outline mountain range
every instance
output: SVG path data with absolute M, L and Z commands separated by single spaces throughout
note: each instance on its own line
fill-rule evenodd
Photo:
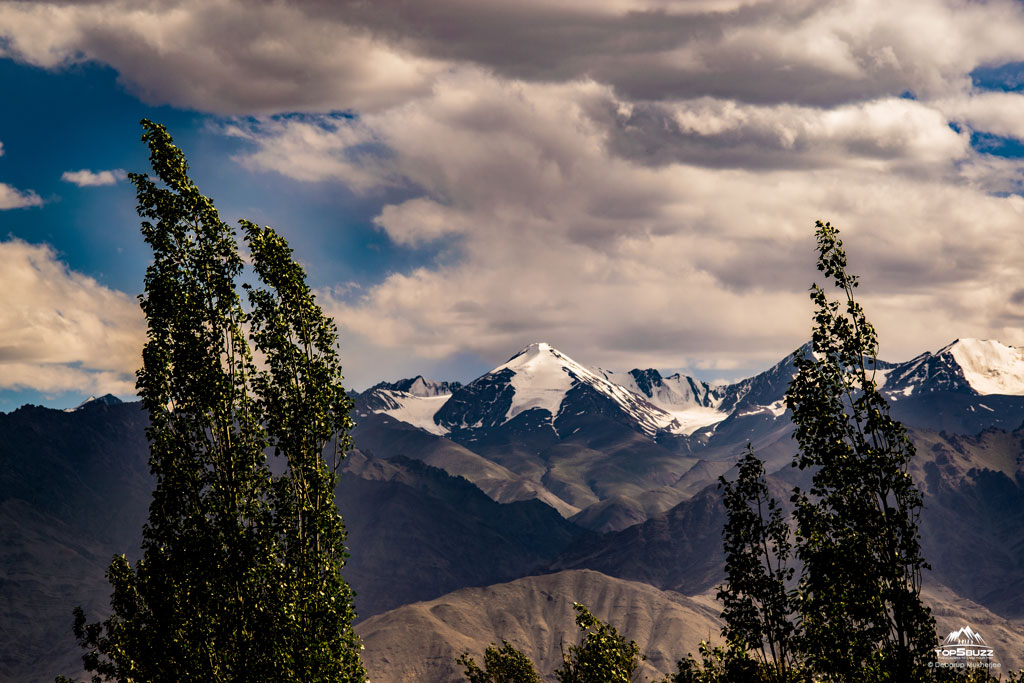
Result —
M 379 384 L 356 396 L 360 422 L 355 439 L 385 458 L 400 453 L 416 458 L 418 450 L 390 437 L 398 425 L 440 438 L 445 446 L 458 446 L 510 471 L 499 493 L 494 471 L 476 472 L 465 463 L 455 465 L 438 456 L 439 442 L 426 451 L 429 462 L 473 481 L 500 502 L 537 497 L 587 528 L 604 533 L 625 528 L 682 502 L 729 470 L 746 443 L 752 443 L 770 472 L 789 467 L 795 447 L 783 395 L 795 373 L 792 354 L 761 374 L 735 383 L 715 386 L 677 373 L 664 378 L 655 368 L 619 373 L 585 367 L 546 343 L 529 344 L 507 362 L 463 386 L 417 379 L 418 392 L 403 391 L 396 384 Z M 987 428 L 1016 429 L 1024 420 L 1024 351 L 989 340 L 962 339 L 903 363 L 877 362 L 875 377 L 895 416 L 911 428 L 971 435 Z M 442 386 L 452 387 L 448 395 L 435 389 Z
M 653 368 L 621 372 L 586 366 L 545 343 L 534 343 L 468 384 L 416 377 L 379 384 L 354 395 L 354 447 L 339 474 L 337 500 L 348 527 L 351 556 L 344 574 L 353 586 L 373 681 L 459 680 L 453 658 L 466 649 L 479 659 L 487 642 L 507 638 L 547 667 L 559 642 L 575 642 L 571 603 L 580 600 L 649 649 L 651 672 L 664 670 L 718 629 L 714 590 L 722 578 L 721 531 L 725 516 L 716 481 L 728 475 L 748 442 L 766 463 L 771 489 L 781 501 L 807 475 L 789 466 L 796 449 L 783 395 L 795 372 L 792 354 L 753 378 L 715 386 L 681 374 L 663 375 Z M 0 416 L 0 643 L 0 681 L 41 681 L 81 669 L 70 629 L 70 608 L 81 603 L 94 618 L 102 616 L 108 591 L 102 572 L 114 553 L 136 554 L 152 485 L 147 466 L 146 417 L 139 405 L 101 396 L 67 412 L 27 406 Z M 1006 668 L 1024 663 L 1024 438 L 1024 351 L 992 341 L 963 339 L 903 363 L 877 362 L 875 377 L 918 449 L 910 471 L 926 494 L 921 524 L 922 545 L 933 567 L 927 578 L 928 596 L 944 629 L 972 626 L 989 641 Z

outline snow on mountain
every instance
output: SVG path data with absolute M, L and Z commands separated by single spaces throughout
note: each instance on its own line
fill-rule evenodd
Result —
M 891 369 L 886 377 L 885 390 L 890 397 L 910 396 L 939 391 L 946 391 L 976 395 L 1024 395 L 1024 349 L 1005 345 L 995 340 L 958 339 L 933 354 L 926 352 Z
M 123 403 L 122 400 L 111 394 L 106 394 L 99 397 L 91 396 L 74 408 L 65 409 L 64 412 L 75 412 L 89 405 L 117 405 Z
M 515 391 L 504 420 L 506 422 L 521 413 L 534 408 L 546 409 L 553 417 L 558 414 L 566 394 L 574 384 L 574 374 L 591 374 L 587 370 L 546 343 L 536 343 L 528 346 L 491 373 L 498 374 L 505 370 L 511 370 L 510 384 Z
M 754 376 L 723 387 L 714 389 L 716 407 L 727 413 L 738 411 L 747 414 L 758 412 L 760 408 L 770 409 L 776 416 L 781 415 L 779 409 L 789 385 L 796 373 L 794 354 L 791 353 L 767 370 Z M 804 354 L 811 354 L 811 343 L 807 342 L 801 348 Z
M 964 339 L 958 340 L 941 350 L 938 354 L 949 353 L 959 365 L 968 384 L 980 395 L 1000 394 L 1005 395 L 1024 395 L 1024 349 L 1005 345 L 993 340 Z
M 419 397 L 437 397 L 450 395 L 456 390 L 462 386 L 460 382 L 437 381 L 423 378 L 420 374 L 413 378 L 399 380 L 391 383 L 385 382 L 378 383 L 371 389 L 385 389 L 407 393 Z
M 451 394 L 434 396 L 418 396 L 410 393 L 391 390 L 379 390 L 378 397 L 384 402 L 390 403 L 389 407 L 377 408 L 373 412 L 381 413 L 434 434 L 441 435 L 447 434 L 447 430 L 435 423 L 434 416 L 451 397 Z
M 570 417 L 598 412 L 630 425 L 648 436 L 663 434 L 689 435 L 729 417 L 768 414 L 777 419 L 785 413 L 783 398 L 795 371 L 792 354 L 759 375 L 725 386 L 713 386 L 679 373 L 664 377 L 655 369 L 614 372 L 582 365 L 547 343 L 533 343 L 493 370 L 464 386 L 456 382 L 436 382 L 419 376 L 390 383 L 380 383 L 360 396 L 361 410 L 382 413 L 435 434 L 493 429 L 528 414 L 521 428 L 533 429 L 548 425 L 558 434 L 558 423 Z M 959 339 L 935 353 L 925 353 L 905 363 L 895 364 L 879 361 L 875 379 L 891 401 L 936 392 L 951 392 L 974 396 L 990 394 L 1024 396 L 1024 350 L 989 340 Z
M 673 433 L 688 435 L 700 428 L 716 423 L 726 418 L 728 414 L 718 409 L 721 400 L 720 389 L 711 387 L 708 383 L 677 373 L 664 377 L 655 369 L 634 369 L 627 373 L 617 373 L 595 368 L 594 373 L 643 397 L 650 403 L 660 408 L 673 417 L 678 424 L 669 428 Z
M 594 392 L 598 397 L 610 401 L 614 410 L 650 437 L 662 431 L 681 432 L 685 427 L 673 414 L 649 401 L 642 395 L 611 380 L 612 373 L 591 370 L 546 343 L 530 344 L 502 365 L 467 385 L 453 395 L 453 399 L 434 417 L 438 424 L 452 430 L 489 428 L 504 424 L 531 410 L 540 409 L 549 415 L 543 419 L 554 427 L 558 417 L 576 414 L 572 396 L 578 396 L 579 392 Z
M 713 407 L 714 397 L 708 384 L 678 373 L 664 378 L 656 369 L 635 369 L 625 373 L 618 373 L 593 367 L 592 371 L 611 382 L 643 396 L 651 403 L 666 410 L 679 410 L 697 407 Z
M 426 379 L 419 375 L 414 378 L 405 379 L 394 382 L 381 382 L 359 395 L 358 404 L 363 417 L 369 411 L 386 415 L 420 428 L 433 434 L 444 435 L 448 431 L 435 423 L 434 416 L 443 405 L 450 399 L 452 392 L 460 388 L 461 384 L 457 382 L 442 382 Z

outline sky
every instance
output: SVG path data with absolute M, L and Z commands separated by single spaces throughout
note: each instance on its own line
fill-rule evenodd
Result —
M 293 1 L 240 0 L 0 2 L 0 412 L 28 403 L 69 408 L 91 394 L 132 395 L 146 327 L 137 303 L 148 258 L 126 173 L 149 170 L 139 119 L 163 122 L 188 157 L 193 178 L 230 224 L 242 218 L 271 225 L 290 241 L 322 305 L 337 320 L 347 384 L 354 389 L 413 375 L 470 381 L 534 341 L 547 341 L 582 363 L 617 371 L 650 367 L 711 380 L 736 379 L 766 369 L 810 337 L 812 308 L 806 291 L 815 280 L 814 220 L 829 220 L 840 229 L 868 316 L 878 329 L 883 359 L 904 360 L 967 336 L 1024 346 L 1024 4 L 1018 0 L 569 0 Z

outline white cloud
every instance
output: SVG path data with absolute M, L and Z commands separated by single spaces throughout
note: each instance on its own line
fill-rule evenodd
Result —
M 966 3 L 955 0 L 852 0 L 846 3 L 793 0 L 670 2 L 663 0 L 624 0 L 612 3 L 548 0 L 467 3 L 462 0 L 434 0 L 428 3 L 357 2 L 204 0 L 147 1 L 101 0 L 85 3 L 45 2 L 0 2 L 0 54 L 50 69 L 89 59 L 113 66 L 127 86 L 149 101 L 230 114 L 344 110 L 377 111 L 425 95 L 452 65 L 478 65 L 510 79 L 537 82 L 597 81 L 631 100 L 672 100 L 709 96 L 752 103 L 782 103 L 827 106 L 881 98 L 907 91 L 929 99 L 970 90 L 969 72 L 977 66 L 1024 59 L 1024 8 L 1011 0 Z
M 433 360 L 465 351 L 497 362 L 530 340 L 545 339 L 590 362 L 614 368 L 628 365 L 742 367 L 773 362 L 803 341 L 811 328 L 806 289 L 815 278 L 812 220 L 831 219 L 844 230 L 854 271 L 864 275 L 863 291 L 889 357 L 906 357 L 968 334 L 1024 343 L 1024 334 L 1008 324 L 1004 305 L 1019 278 L 1008 276 L 1024 258 L 1018 235 L 1021 201 L 993 195 L 1008 178 L 1021 176 L 1021 162 L 979 156 L 933 104 L 896 97 L 827 109 L 700 100 L 648 105 L 621 101 L 605 86 L 588 82 L 542 85 L 506 81 L 481 71 L 463 70 L 443 78 L 431 96 L 352 121 L 268 120 L 249 125 L 243 133 L 255 146 L 246 164 L 310 180 L 334 179 L 368 188 L 401 182 L 423 195 L 382 209 L 375 222 L 395 243 L 414 246 L 444 237 L 457 237 L 460 261 L 391 275 L 375 287 L 341 296 L 323 295 L 345 331 L 376 347 Z M 624 154 L 616 135 L 649 124 L 655 144 Z M 389 150 L 364 163 L 351 153 L 371 141 Z M 638 113 L 643 106 L 663 117 L 646 120 Z
M 402 201 L 382 204 L 374 222 L 395 244 L 412 249 L 446 240 L 444 262 L 389 275 L 360 289 L 322 293 L 349 336 L 374 359 L 441 359 L 463 352 L 498 361 L 527 342 L 544 338 L 586 361 L 615 368 L 630 364 L 732 368 L 773 361 L 803 341 L 811 328 L 806 288 L 816 276 L 811 228 L 814 218 L 832 219 L 846 235 L 853 270 L 864 275 L 864 295 L 889 357 L 905 357 L 960 336 L 990 336 L 1024 344 L 1015 298 L 1024 251 L 1017 238 L 1023 202 L 1005 194 L 1024 191 L 1024 163 L 981 155 L 969 145 L 972 130 L 1022 138 L 1021 94 L 974 92 L 969 75 L 974 68 L 1024 60 L 1024 7 L 1010 0 L 968 3 L 957 0 L 850 0 L 712 0 L 675 4 L 664 0 L 481 2 L 442 0 L 426 3 L 178 1 L 174 2 L 11 3 L 0 0 L 0 49 L 21 61 L 52 68 L 87 59 L 111 64 L 130 89 L 151 101 L 238 115 L 221 129 L 248 144 L 237 160 L 252 170 L 277 172 L 304 182 L 336 182 L 371 199 L 399 187 Z M 346 116 L 309 115 L 341 109 Z
M 124 180 L 127 176 L 126 172 L 122 169 L 104 170 L 96 172 L 87 169 L 83 169 L 78 171 L 67 171 L 62 174 L 61 178 L 63 181 L 72 183 L 80 187 L 88 187 L 114 185 L 120 180 Z
M 69 4 L 58 2 L 0 2 L 0 40 L 0 54 L 49 69 L 91 59 L 116 68 L 123 83 L 147 101 L 221 113 L 241 113 L 380 108 L 429 89 L 430 77 L 444 67 L 435 60 L 415 56 L 363 29 L 324 15 L 314 6 L 232 0 L 188 0 L 141 3 L 125 0 Z
M 979 92 L 938 102 L 937 106 L 952 120 L 965 125 L 972 130 L 1024 140 L 1024 94 L 1017 92 Z
M 43 205 L 43 200 L 36 193 L 30 190 L 24 191 L 18 189 L 8 184 L 0 182 L 0 210 L 11 209 L 24 208 Z
M 43 200 L 36 193 L 30 190 L 25 191 L 20 190 L 6 183 L 0 182 L 0 210 L 23 208 L 43 205 Z M 0 141 L 0 156 L 4 155 L 3 143 Z
M 67 269 L 50 246 L 29 244 L 16 238 L 0 242 L 0 289 L 19 295 L 4 297 L 0 307 L 0 388 L 33 388 L 41 391 L 76 390 L 85 393 L 133 393 L 133 373 L 140 363 L 145 330 L 143 317 L 136 302 L 126 294 L 103 286 L 91 278 Z
M 852 166 L 870 166 L 880 170 L 904 166 L 925 167 L 941 165 L 970 156 L 969 135 L 957 133 L 948 126 L 948 119 L 940 110 L 926 103 L 894 97 L 825 109 L 790 105 L 748 105 L 729 100 L 709 98 L 657 104 L 610 101 L 594 116 L 607 122 L 614 152 L 647 164 L 681 162 L 722 167 L 755 168 L 784 168 Z

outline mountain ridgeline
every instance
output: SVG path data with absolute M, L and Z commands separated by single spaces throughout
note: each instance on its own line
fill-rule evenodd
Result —
M 807 486 L 806 474 L 789 466 L 796 449 L 783 397 L 795 371 L 791 355 L 759 375 L 728 385 L 711 385 L 681 374 L 665 376 L 653 368 L 614 372 L 583 365 L 549 344 L 536 343 L 466 385 L 414 376 L 355 393 L 354 448 L 342 465 L 335 496 L 348 528 L 349 559 L 343 574 L 353 587 L 370 680 L 460 681 L 454 657 L 466 650 L 479 659 L 487 643 L 505 638 L 546 666 L 557 655 L 559 643 L 577 638 L 570 604 L 581 601 L 650 651 L 646 674 L 662 673 L 717 628 L 715 588 L 723 579 L 721 536 L 725 514 L 716 480 L 730 477 L 747 442 L 765 462 L 770 487 L 781 501 L 793 485 Z M 136 557 L 152 488 L 145 435 L 146 417 L 139 405 L 101 396 L 67 412 L 28 406 L 0 417 L 1 576 L 0 681 L 49 681 L 57 671 L 72 672 L 80 654 L 70 630 L 70 604 L 99 614 L 109 590 L 102 574 L 114 553 Z M 875 379 L 918 448 L 910 472 L 926 494 L 920 527 L 924 555 L 932 565 L 924 591 L 945 633 L 969 626 L 983 635 L 1005 668 L 1024 666 L 1024 544 L 1024 350 L 989 341 L 965 339 L 902 363 L 878 362 Z
M 435 391 L 414 393 L 395 389 L 400 383 L 378 385 L 356 396 L 361 418 L 357 432 L 378 432 L 379 420 L 392 421 L 440 437 L 509 470 L 525 497 L 541 497 L 596 531 L 611 531 L 631 525 L 680 503 L 725 472 L 748 441 L 752 443 L 773 472 L 789 464 L 794 448 L 783 396 L 795 372 L 791 355 L 759 375 L 732 384 L 715 386 L 679 374 L 663 377 L 655 368 L 619 373 L 584 366 L 547 344 L 535 342 L 498 367 L 446 395 Z M 904 363 L 877 362 L 875 378 L 893 407 L 893 415 L 912 428 L 971 435 L 987 428 L 1014 429 L 1024 421 L 1024 351 L 992 341 L 958 340 L 935 353 L 926 353 Z M 444 386 L 416 377 L 417 386 Z M 493 483 L 490 472 L 481 484 L 486 492 Z M 371 441 L 389 452 L 376 434 Z M 474 480 L 472 473 L 448 469 Z

